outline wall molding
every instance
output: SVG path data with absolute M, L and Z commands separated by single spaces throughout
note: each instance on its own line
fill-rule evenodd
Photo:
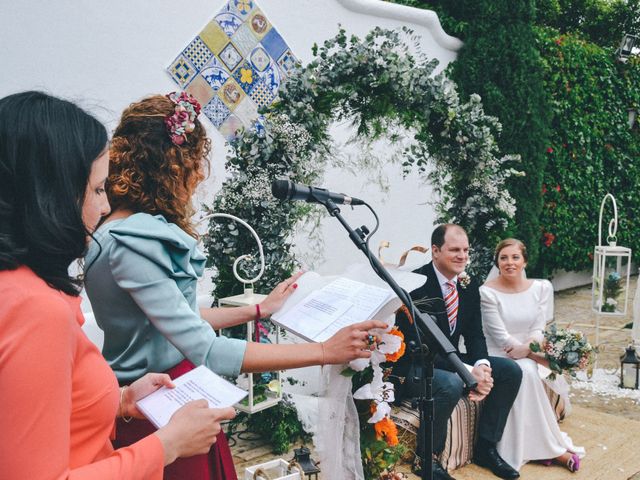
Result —
M 456 52 L 462 47 L 463 43 L 460 39 L 449 35 L 443 30 L 438 17 L 434 11 L 421 9 L 387 2 L 380 0 L 337 0 L 340 5 L 349 10 L 354 12 L 382 17 L 420 25 L 426 27 L 431 33 L 438 45 L 446 49 Z

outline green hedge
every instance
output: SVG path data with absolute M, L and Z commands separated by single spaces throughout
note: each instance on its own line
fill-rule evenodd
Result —
M 511 182 L 510 191 L 516 200 L 517 212 L 509 232 L 528 244 L 530 265 L 537 265 L 539 249 L 539 220 L 543 201 L 538 194 L 546 161 L 545 150 L 549 135 L 550 109 L 542 78 L 543 65 L 535 45 L 535 34 L 532 28 L 535 11 L 533 0 L 466 0 L 460 3 L 464 5 L 464 15 L 478 20 L 468 23 L 465 42 L 457 61 L 453 63 L 451 73 L 462 95 L 480 94 L 486 112 L 497 117 L 504 128 L 499 140 L 500 151 L 520 154 L 522 161 L 518 168 L 526 173 L 526 177 L 514 177 Z
M 597 225 L 600 203 L 607 192 L 612 193 L 617 200 L 619 209 L 619 226 L 618 243 L 631 247 L 636 253 L 640 248 L 640 137 L 638 130 L 630 131 L 628 124 L 628 107 L 640 104 L 640 64 L 632 62 L 626 65 L 616 62 L 612 48 L 603 48 L 585 41 L 574 35 L 561 35 L 554 29 L 539 29 L 539 47 L 545 60 L 545 85 L 553 100 L 552 138 L 547 148 L 548 161 L 539 195 L 545 201 L 541 218 L 542 264 L 544 272 L 549 273 L 556 269 L 581 270 L 590 268 L 593 247 L 597 239 Z M 611 215 L 609 207 L 606 218 L 605 232 Z

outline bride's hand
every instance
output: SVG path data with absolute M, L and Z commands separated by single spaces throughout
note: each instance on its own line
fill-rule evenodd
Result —
M 505 352 L 509 358 L 516 360 L 528 357 L 530 355 L 531 351 L 528 344 L 522 344 L 520 345 L 505 347 Z

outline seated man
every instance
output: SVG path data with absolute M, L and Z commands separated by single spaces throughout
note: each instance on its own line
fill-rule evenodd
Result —
M 478 285 L 474 280 L 459 279 L 458 275 L 464 271 L 469 257 L 469 243 L 465 231 L 459 226 L 451 224 L 437 226 L 432 235 L 432 262 L 414 271 L 427 276 L 427 283 L 410 293 L 420 311 L 434 315 L 437 319 L 438 326 L 455 347 L 459 345 L 460 337 L 464 337 L 467 353 L 458 353 L 462 361 L 473 366 L 472 373 L 478 383 L 477 388 L 469 393 L 469 399 L 476 401 L 485 400 L 479 423 L 479 438 L 475 448 L 474 463 L 490 469 L 496 476 L 506 479 L 519 478 L 519 473 L 504 461 L 497 453 L 496 444 L 501 438 L 509 412 L 520 387 L 522 372 L 516 363 L 511 359 L 488 356 L 485 338 L 483 333 Z M 434 399 L 433 454 L 437 455 L 444 449 L 448 420 L 464 392 L 464 383 L 445 358 L 437 354 L 434 361 L 433 394 Z M 405 354 L 395 366 L 394 376 L 411 378 L 420 372 L 410 371 L 411 357 Z M 416 339 L 414 326 L 410 324 L 406 315 L 399 313 L 396 323 L 404 334 L 406 343 Z M 419 392 L 416 385 L 406 382 L 398 386 L 396 399 L 416 397 Z M 434 460 L 433 479 L 453 479 L 438 462 Z M 420 431 L 418 441 L 419 455 L 423 456 L 424 434 Z

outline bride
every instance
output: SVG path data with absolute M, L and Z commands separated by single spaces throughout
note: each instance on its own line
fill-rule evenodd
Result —
M 498 453 L 518 471 L 524 463 L 535 460 L 550 465 L 555 462 L 574 472 L 580 468 L 580 457 L 584 456 L 584 449 L 573 446 L 570 438 L 560 430 L 540 377 L 537 363 L 544 363 L 545 359 L 530 351 L 529 344 L 533 341 L 542 342 L 546 323 L 553 318 L 553 288 L 548 280 L 527 279 L 524 270 L 527 260 L 526 246 L 521 241 L 514 239 L 505 239 L 496 246 L 494 261 L 499 273 L 480 287 L 483 327 L 490 355 L 508 357 L 517 361 L 523 372 L 523 380 L 517 397 L 510 412 L 501 441 L 497 445 Z

